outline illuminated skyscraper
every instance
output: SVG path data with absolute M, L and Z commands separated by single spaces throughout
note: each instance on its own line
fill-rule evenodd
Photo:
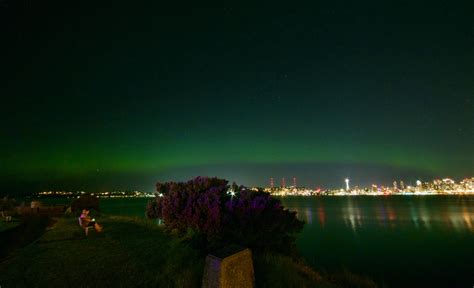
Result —
M 401 190 L 404 190 L 405 188 L 404 182 L 401 180 L 400 181 L 400 186 Z
M 350 189 L 349 184 L 349 180 L 347 177 L 345 180 L 346 187 L 346 191 L 349 191 L 349 187 Z
M 416 191 L 422 191 L 422 182 L 419 180 L 417 180 L 416 183 Z

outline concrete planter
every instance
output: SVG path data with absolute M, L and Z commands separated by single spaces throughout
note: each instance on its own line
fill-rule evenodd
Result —
M 203 279 L 202 287 L 208 288 L 241 287 L 254 287 L 254 271 L 251 250 L 247 248 L 227 256 L 224 254 L 217 256 L 209 254 L 206 258 Z

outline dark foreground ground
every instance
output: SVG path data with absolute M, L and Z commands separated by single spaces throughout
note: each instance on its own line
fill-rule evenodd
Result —
M 201 283 L 205 256 L 179 240 L 166 234 L 154 224 L 141 219 L 117 216 L 107 216 L 100 219 L 105 228 L 102 234 L 93 232 L 86 238 L 75 217 L 61 217 L 40 237 L 25 247 L 16 249 L 0 261 L 0 284 L 1 288 L 16 287 L 163 287 L 200 287 Z M 374 287 L 372 281 L 349 274 L 336 276 L 332 275 L 321 275 L 302 263 L 280 255 L 254 255 L 254 262 L 257 287 Z

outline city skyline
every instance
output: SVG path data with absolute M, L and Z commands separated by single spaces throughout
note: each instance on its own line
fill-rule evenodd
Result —
M 405 182 L 403 179 L 395 180 L 389 185 L 382 183 L 373 182 L 372 184 L 365 186 L 356 185 L 349 187 L 350 178 L 344 178 L 343 184 L 339 187 L 331 187 L 320 184 L 313 186 L 315 187 L 297 185 L 297 177 L 293 177 L 292 185 L 286 185 L 285 177 L 281 178 L 280 185 L 274 185 L 274 177 L 270 177 L 268 185 L 258 186 L 247 186 L 240 183 L 235 183 L 251 189 L 263 189 L 268 192 L 274 192 L 280 189 L 303 189 L 303 192 L 308 191 L 315 194 L 326 191 L 343 191 L 351 193 L 368 189 L 372 191 L 389 191 L 392 193 L 405 191 L 406 192 L 435 191 L 439 193 L 450 191 L 474 193 L 474 177 L 468 177 L 458 180 L 449 178 L 429 179 L 431 180 L 424 179 L 422 182 L 419 178 L 413 184 L 409 181 Z M 28 196 L 36 195 L 45 196 L 51 195 L 56 196 L 60 195 L 65 196 L 78 195 L 86 193 L 100 195 L 109 197 L 109 195 L 119 195 L 121 194 L 136 197 L 151 197 L 155 195 L 156 191 L 152 190 L 136 190 L 127 189 L 123 190 L 91 191 L 79 191 L 81 190 L 71 191 L 59 190 L 41 191 L 34 193 Z M 229 187 L 232 182 L 229 182 Z

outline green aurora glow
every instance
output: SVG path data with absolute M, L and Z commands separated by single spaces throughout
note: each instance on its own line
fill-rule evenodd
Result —
M 13 45 L 1 48 L 6 56 L 2 78 L 8 80 L 0 91 L 8 99 L 2 104 L 1 179 L 5 187 L 14 187 L 22 183 L 29 183 L 27 189 L 44 189 L 61 187 L 70 181 L 92 189 L 113 189 L 108 184 L 121 177 L 121 188 L 150 190 L 157 179 L 181 179 L 205 173 L 236 180 L 248 185 L 265 185 L 270 177 L 299 176 L 303 185 L 339 185 L 339 180 L 351 173 L 362 179 L 386 182 L 403 177 L 467 177 L 473 174 L 474 115 L 473 86 L 474 41 L 471 16 L 464 7 L 416 6 L 406 9 L 385 4 L 376 7 L 351 4 L 340 7 L 336 4 L 315 4 L 310 13 L 271 13 L 234 9 L 178 9 L 166 15 L 154 4 L 149 7 L 132 7 L 127 3 L 118 3 L 113 7 L 71 7 L 64 3 L 65 14 L 52 14 L 49 6 L 21 7 L 8 0 L 9 7 L 0 18 L 9 30 L 6 39 Z M 103 172 L 110 178 L 107 183 L 99 177 Z M 325 173 L 330 174 L 325 178 L 315 179 Z

